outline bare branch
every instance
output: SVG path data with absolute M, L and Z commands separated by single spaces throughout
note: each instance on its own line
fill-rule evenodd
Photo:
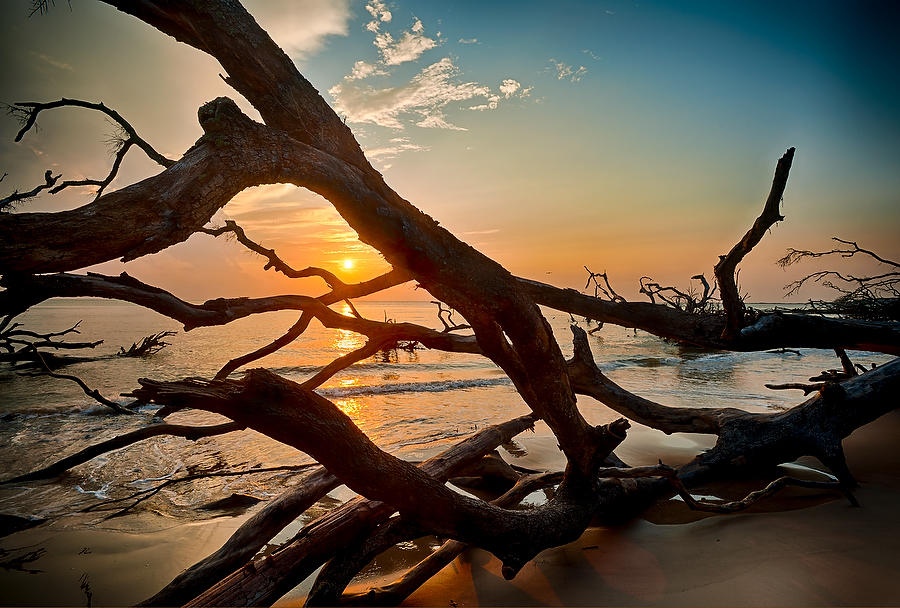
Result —
M 143 337 L 139 343 L 133 343 L 127 351 L 121 346 L 117 355 L 125 357 L 143 357 L 155 354 L 170 344 L 163 339 L 178 334 L 174 331 L 163 331 Z
M 606 272 L 600 273 L 593 273 L 587 266 L 583 266 L 590 275 L 584 289 L 587 289 L 593 281 L 594 287 L 594 297 L 600 298 L 601 294 L 606 299 L 613 302 L 625 302 L 626 300 L 615 292 L 610 283 Z M 601 285 L 597 278 L 602 278 L 604 283 Z
M 35 197 L 42 191 L 54 188 L 62 175 L 52 176 L 52 170 L 48 169 L 45 173 L 45 183 L 34 187 L 32 190 L 24 192 L 15 191 L 6 197 L 0 200 L 0 211 L 7 211 L 13 208 L 16 204 L 30 199 Z
M 55 369 L 67 363 L 71 363 L 87 360 L 82 357 L 60 357 L 38 349 L 69 350 L 93 349 L 102 344 L 102 340 L 90 342 L 67 342 L 56 339 L 73 333 L 78 334 L 81 321 L 77 322 L 74 326 L 62 331 L 41 333 L 21 328 L 21 323 L 11 323 L 17 312 L 12 311 L 0 320 L 0 351 L 0 361 L 14 364 L 22 362 L 36 365 L 44 369 Z
M 392 341 L 390 337 L 384 336 L 376 338 L 372 338 L 362 347 L 344 355 L 334 360 L 309 379 L 303 382 L 302 385 L 305 389 L 311 390 L 318 387 L 336 374 L 357 362 L 370 357 L 374 355 L 381 350 L 384 345 Z
M 63 98 L 57 101 L 47 102 L 18 102 L 11 107 L 20 111 L 23 119 L 23 126 L 13 140 L 19 142 L 23 137 L 35 124 L 39 114 L 43 111 L 63 107 L 78 107 L 100 111 L 114 121 L 126 133 L 129 140 L 143 150 L 150 159 L 162 166 L 168 168 L 176 162 L 161 155 L 147 142 L 139 136 L 131 124 L 115 110 L 107 107 L 102 103 L 96 103 L 75 99 Z
M 735 274 L 738 264 L 762 239 L 766 231 L 779 221 L 784 220 L 779 208 L 787 182 L 795 150 L 790 147 L 778 162 L 771 189 L 761 214 L 740 241 L 734 245 L 727 255 L 721 256 L 713 271 L 719 286 L 723 308 L 726 316 L 726 326 L 723 332 L 724 336 L 734 336 L 742 328 L 745 308 L 738 291 Z
M 210 605 L 215 599 L 224 601 L 228 605 L 259 605 L 271 603 L 310 574 L 341 547 L 370 532 L 377 524 L 386 520 L 395 512 L 395 507 L 358 497 L 308 524 L 290 541 L 264 559 L 250 562 L 235 572 L 219 570 L 220 577 L 210 576 L 214 581 L 226 574 L 231 574 L 206 592 L 208 584 L 195 587 L 186 582 L 176 585 L 176 581 L 167 586 L 165 595 L 159 594 L 151 600 L 153 605 L 169 606 L 185 603 L 193 597 L 196 605 Z M 533 416 L 523 416 L 500 424 L 487 427 L 419 465 L 424 472 L 439 480 L 445 480 L 455 472 L 533 425 Z
M 304 312 L 298 320 L 286 333 L 269 344 L 262 347 L 252 352 L 231 360 L 216 373 L 215 379 L 222 379 L 226 378 L 234 371 L 240 367 L 254 361 L 273 353 L 294 341 L 298 337 L 306 330 L 313 317 L 312 313 Z
M 785 487 L 792 486 L 842 492 L 853 507 L 858 507 L 859 503 L 845 483 L 838 481 L 830 482 L 805 480 L 783 476 L 771 482 L 764 488 L 752 492 L 741 500 L 719 503 L 707 501 L 698 501 L 691 495 L 675 474 L 671 474 L 668 478 L 680 496 L 691 509 L 701 511 L 725 514 L 739 512 L 766 498 L 771 496 Z
M 458 324 L 452 318 L 455 311 L 451 308 L 447 307 L 445 308 L 444 302 L 434 300 L 430 302 L 438 306 L 438 317 L 444 327 L 444 332 L 449 332 L 467 329 L 471 329 L 471 326 L 467 324 Z
M 866 276 L 858 276 L 831 270 L 820 270 L 807 275 L 786 285 L 785 289 L 788 296 L 795 294 L 805 285 L 810 282 L 819 283 L 842 294 L 832 302 L 816 301 L 810 302 L 814 311 L 836 314 L 859 318 L 871 319 L 900 320 L 900 270 L 891 270 L 883 273 Z M 881 264 L 900 269 L 900 264 L 882 257 L 870 250 L 862 248 L 855 242 L 833 237 L 832 240 L 848 246 L 827 251 L 813 251 L 788 249 L 787 254 L 776 262 L 780 267 L 787 267 L 807 258 L 814 258 L 836 255 L 846 258 L 858 256 L 871 258 Z
M 55 7 L 56 4 L 55 0 L 32 0 L 29 15 L 30 17 L 37 13 L 44 15 L 49 13 L 51 7 Z M 71 0 L 66 0 L 70 10 L 71 10 Z
M 50 169 L 45 173 L 45 183 L 27 192 L 15 192 L 0 201 L 0 209 L 7 208 L 14 204 L 34 197 L 44 190 L 49 190 L 50 194 L 55 194 L 69 187 L 86 186 L 97 186 L 95 200 L 99 198 L 118 173 L 125 155 L 133 145 L 142 149 L 150 159 L 168 169 L 175 161 L 166 158 L 154 150 L 151 145 L 139 136 L 131 125 L 119 113 L 103 104 L 63 98 L 57 101 L 43 103 L 35 102 L 20 102 L 8 107 L 8 112 L 21 121 L 23 125 L 13 141 L 19 142 L 28 131 L 35 127 L 40 112 L 61 107 L 79 107 L 101 111 L 113 121 L 119 132 L 108 139 L 114 150 L 114 160 L 110 171 L 104 179 L 85 178 L 77 180 L 68 180 L 57 183 L 62 175 L 52 176 Z
M 453 540 L 447 541 L 437 550 L 414 566 L 399 579 L 385 586 L 362 593 L 339 596 L 350 580 L 348 574 L 369 562 L 373 558 L 408 534 L 409 522 L 399 519 L 389 522 L 363 543 L 361 550 L 354 551 L 355 555 L 337 556 L 321 571 L 307 599 L 308 606 L 336 605 L 398 605 L 428 580 L 469 547 L 466 543 Z M 559 484 L 563 477 L 563 472 L 551 472 L 522 476 L 511 489 L 490 503 L 502 507 L 513 507 L 530 493 L 545 487 Z
M 767 389 L 776 390 L 789 390 L 794 389 L 803 391 L 804 395 L 808 395 L 813 392 L 821 391 L 824 386 L 824 383 L 814 383 L 810 384 L 802 383 L 793 383 L 771 384 L 768 383 L 764 385 Z
M 779 259 L 776 263 L 783 268 L 797 263 L 806 258 L 815 258 L 833 255 L 840 255 L 841 257 L 850 258 L 858 254 L 866 255 L 883 264 L 887 264 L 896 268 L 900 268 L 900 263 L 883 258 L 874 252 L 860 247 L 856 242 L 842 239 L 837 237 L 832 237 L 832 240 L 849 246 L 849 248 L 837 248 L 826 251 L 818 251 L 798 250 L 793 248 L 789 248 L 785 256 Z
M 152 437 L 167 435 L 183 437 L 192 441 L 202 438 L 228 433 L 246 428 L 235 422 L 228 422 L 223 424 L 201 427 L 171 424 L 159 424 L 145 427 L 126 433 L 87 447 L 74 454 L 61 459 L 43 468 L 2 481 L 1 485 L 54 477 L 65 471 L 106 453 L 123 448 Z
M 85 394 L 104 406 L 108 407 L 117 413 L 132 415 L 136 413 L 119 404 L 106 398 L 96 389 L 92 389 L 82 380 L 75 375 L 61 374 L 52 371 L 42 355 L 35 346 L 30 346 L 33 352 L 44 369 L 39 375 L 46 375 L 53 378 L 69 380 L 75 383 L 82 389 Z

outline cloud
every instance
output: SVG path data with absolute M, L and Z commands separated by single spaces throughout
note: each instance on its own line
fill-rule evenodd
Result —
M 33 51 L 29 51 L 31 55 L 39 59 L 45 63 L 57 69 L 69 71 L 73 71 L 74 69 L 70 64 L 59 61 L 47 55 Z
M 468 107 L 471 110 L 481 111 L 490 110 L 498 109 L 499 105 L 500 97 L 496 95 L 491 95 L 493 96 L 488 97 L 488 103 Z
M 521 88 L 521 84 L 517 81 L 513 79 L 504 79 L 499 89 L 505 98 L 508 99 L 514 94 Z
M 405 137 L 391 138 L 389 145 L 365 150 L 366 156 L 370 159 L 386 160 L 395 157 L 404 152 L 413 151 L 426 151 L 430 148 L 412 143 Z M 389 164 L 384 166 L 389 169 Z
M 357 80 L 366 78 L 373 75 L 387 75 L 387 72 L 375 65 L 360 60 L 355 62 L 355 63 L 350 74 L 345 77 L 346 80 Z
M 400 118 L 407 119 L 412 115 L 416 125 L 426 128 L 464 129 L 448 122 L 441 109 L 452 103 L 466 101 L 480 97 L 490 101 L 495 95 L 489 87 L 475 82 L 456 82 L 459 69 L 448 56 L 424 68 L 408 83 L 395 87 L 377 88 L 347 79 L 329 89 L 336 111 L 346 116 L 349 122 L 368 123 L 399 129 L 404 129 L 404 123 Z
M 410 31 L 403 32 L 399 40 L 395 40 L 389 32 L 377 32 L 373 43 L 379 50 L 382 56 L 382 62 L 386 65 L 397 65 L 418 59 L 423 53 L 437 46 L 436 41 L 424 35 L 424 27 L 420 20 L 416 19 Z
M 392 19 L 392 13 L 387 8 L 385 3 L 379 0 L 371 0 L 365 7 L 374 19 L 376 24 L 376 29 L 379 21 L 384 22 L 390 22 Z
M 361 82 L 372 76 L 391 76 L 394 66 L 418 60 L 426 52 L 440 44 L 440 31 L 436 36 L 436 40 L 425 35 L 425 25 L 415 16 L 409 29 L 400 33 L 398 38 L 384 30 L 384 24 L 392 22 L 393 16 L 383 0 L 369 0 L 365 7 L 372 19 L 365 25 L 365 29 L 374 34 L 373 44 L 378 50 L 380 57 L 375 63 L 358 59 L 343 80 L 329 89 L 335 110 L 352 123 L 368 123 L 395 129 L 402 129 L 411 124 L 424 128 L 466 131 L 465 127 L 454 124 L 445 114 L 445 108 L 454 103 L 472 101 L 468 109 L 481 111 L 497 109 L 502 99 L 528 96 L 533 87 L 524 88 L 517 80 L 508 78 L 503 80 L 497 93 L 491 87 L 475 82 L 459 82 L 459 69 L 448 56 L 425 67 L 408 82 L 395 86 L 375 86 Z M 401 152 L 415 149 L 407 141 L 408 147 L 395 145 L 372 148 L 366 153 L 372 158 L 389 158 Z M 461 39 L 461 44 L 476 44 L 478 39 Z
M 499 90 L 503 98 L 508 99 L 515 97 L 523 98 L 529 96 L 534 87 L 528 87 L 523 89 L 521 83 L 513 79 L 503 79 L 501 84 Z M 497 109 L 501 100 L 501 95 L 493 94 L 487 98 L 487 103 L 478 105 L 470 106 L 469 109 L 478 111 L 493 110 Z
M 245 4 L 254 17 L 273 39 L 280 46 L 292 57 L 302 59 L 310 56 L 322 48 L 327 37 L 333 35 L 348 36 L 348 25 L 350 18 L 349 0 L 247 0 Z
M 548 61 L 554 66 L 558 80 L 568 80 L 574 83 L 580 81 L 588 71 L 586 67 L 582 65 L 577 68 L 552 58 Z
M 470 236 L 475 235 L 485 235 L 494 234 L 500 232 L 500 229 L 496 229 L 478 230 L 474 231 L 462 232 L 462 235 Z
M 462 131 L 467 131 L 468 129 L 447 122 L 442 112 L 437 111 L 427 116 L 415 124 L 418 126 L 424 128 L 433 128 Z
M 370 0 L 365 7 L 373 19 L 366 24 L 365 29 L 375 34 L 373 44 L 378 48 L 381 55 L 381 61 L 385 66 L 397 65 L 418 59 L 423 53 L 437 46 L 437 41 L 424 35 L 424 26 L 419 18 L 415 18 L 410 30 L 402 33 L 398 41 L 391 33 L 381 31 L 381 25 L 392 21 L 392 15 L 382 0 Z

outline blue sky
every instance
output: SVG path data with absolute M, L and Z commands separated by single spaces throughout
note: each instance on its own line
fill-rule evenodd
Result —
M 900 50 L 894 31 L 900 11 L 894 3 L 836 2 L 375 2 L 306 1 L 302 2 L 248 1 L 248 8 L 351 127 L 374 164 L 398 192 L 514 272 L 568 286 L 582 287 L 583 264 L 609 272 L 621 292 L 636 299 L 637 277 L 646 274 L 684 287 L 690 275 L 706 272 L 749 225 L 761 208 L 777 158 L 791 145 L 798 149 L 785 200 L 786 222 L 775 228 L 744 266 L 741 283 L 754 300 L 774 300 L 793 277 L 772 265 L 786 247 L 821 248 L 835 234 L 900 258 L 900 84 L 895 76 Z M 177 158 L 200 133 L 195 108 L 216 95 L 238 96 L 220 81 L 213 61 L 101 3 L 73 0 L 71 9 L 62 1 L 47 15 L 27 18 L 28 1 L 3 4 L 4 71 L 0 76 L 0 102 L 79 96 L 116 107 L 159 149 Z M 359 279 L 383 268 L 376 254 L 353 242 L 353 235 L 323 200 L 295 188 L 279 186 L 245 192 L 223 211 L 295 263 L 338 266 L 351 257 Z M 13 146 L 14 122 L 0 124 L 0 171 L 10 173 L 3 190 L 36 184 L 48 166 L 69 175 L 104 173 L 108 160 L 102 145 L 104 121 L 69 110 L 41 119 L 44 130 Z M 256 261 L 229 245 L 194 236 L 190 242 L 134 264 L 134 274 L 193 296 L 221 295 L 224 276 L 239 277 L 233 289 L 259 293 L 288 289 L 290 284 L 271 277 L 260 279 Z M 125 164 L 119 187 L 158 170 L 136 154 Z M 33 201 L 29 209 L 56 209 L 87 202 L 89 192 Z M 182 269 L 206 266 L 207 283 L 177 279 Z

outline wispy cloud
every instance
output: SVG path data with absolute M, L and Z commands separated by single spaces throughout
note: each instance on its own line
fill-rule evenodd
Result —
M 296 59 L 304 59 L 322 48 L 328 36 L 337 35 L 348 36 L 348 25 L 351 15 L 348 0 L 307 0 L 301 4 L 291 0 L 248 0 L 246 4 L 249 11 L 276 42 L 290 55 Z
M 374 28 L 378 28 L 378 22 L 390 22 L 392 19 L 392 13 L 387 8 L 385 2 L 378 0 L 371 0 L 366 4 L 366 9 L 370 14 L 375 22 Z
M 335 102 L 335 109 L 346 116 L 348 121 L 374 124 L 399 129 L 405 128 L 401 118 L 413 118 L 418 126 L 427 128 L 464 129 L 447 121 L 441 110 L 452 102 L 466 101 L 480 97 L 488 99 L 493 96 L 490 87 L 474 82 L 459 82 L 455 80 L 459 70 L 450 58 L 444 58 L 439 61 L 427 66 L 408 83 L 397 87 L 375 88 L 356 81 L 346 79 L 329 90 Z
M 42 53 L 38 53 L 34 51 L 30 51 L 30 54 L 45 63 L 57 69 L 69 71 L 73 71 L 74 69 L 70 64 L 57 60 L 47 55 Z
M 415 17 L 411 29 L 401 33 L 399 39 L 395 39 L 391 32 L 382 31 L 382 24 L 392 22 L 393 16 L 382 0 L 370 0 L 366 5 L 366 9 L 373 18 L 365 26 L 366 30 L 375 34 L 373 43 L 381 55 L 381 62 L 388 66 L 399 65 L 403 63 L 416 60 L 425 52 L 437 46 L 437 41 L 425 35 L 423 22 Z
M 391 139 L 388 145 L 365 150 L 366 156 L 370 159 L 386 160 L 395 157 L 404 152 L 415 151 L 428 151 L 427 147 L 411 143 L 408 137 L 398 137 Z M 389 164 L 384 166 L 389 169 Z
M 350 74 L 345 77 L 348 80 L 358 80 L 367 78 L 374 75 L 386 75 L 389 73 L 375 65 L 361 60 L 355 61 L 355 63 Z
M 484 230 L 480 230 L 463 232 L 462 235 L 470 236 L 479 235 L 485 235 L 494 234 L 500 232 L 500 229 L 488 229 Z
M 572 65 L 568 65 L 555 59 L 551 58 L 549 62 L 555 70 L 556 74 L 558 80 L 568 80 L 573 83 L 578 82 L 586 75 L 588 71 L 586 67 L 582 65 L 576 68 Z
M 380 55 L 376 62 L 358 60 L 344 79 L 328 90 L 334 101 L 334 108 L 350 122 L 371 124 L 400 130 L 410 125 L 426 128 L 465 131 L 465 127 L 458 125 L 447 116 L 447 111 L 459 106 L 450 105 L 474 101 L 466 109 L 483 111 L 497 109 L 503 99 L 529 96 L 532 87 L 523 88 L 521 82 L 508 78 L 503 80 L 498 91 L 478 82 L 468 82 L 460 80 L 460 69 L 450 57 L 445 57 L 423 68 L 407 82 L 394 86 L 374 85 L 365 81 L 376 76 L 390 77 L 395 66 L 416 61 L 428 51 L 440 45 L 440 32 L 433 39 L 425 34 L 426 28 L 420 19 L 414 17 L 411 28 L 396 35 L 386 31 L 386 24 L 394 23 L 394 16 L 382 0 L 369 0 L 365 7 L 371 18 L 364 27 L 374 35 L 373 43 Z M 368 152 L 370 158 L 385 157 L 414 149 L 395 145 L 371 148 Z M 460 44 L 476 44 L 478 40 L 461 38 Z
M 501 84 L 499 88 L 500 91 L 507 100 L 518 91 L 521 89 L 521 84 L 517 81 L 513 79 L 504 79 Z
M 383 63 L 388 66 L 397 65 L 418 59 L 423 53 L 437 46 L 437 41 L 424 35 L 424 27 L 421 21 L 416 18 L 411 30 L 402 32 L 400 39 L 395 40 L 389 32 L 378 32 L 375 37 L 374 44 L 380 51 Z

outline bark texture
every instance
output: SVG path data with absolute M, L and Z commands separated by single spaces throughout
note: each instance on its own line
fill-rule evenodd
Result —
M 308 454 L 323 466 L 256 514 L 216 553 L 190 567 L 145 605 L 269 605 L 326 562 L 309 603 L 399 602 L 469 543 L 487 549 L 501 560 L 508 579 L 543 549 L 576 539 L 594 519 L 607 522 L 632 516 L 651 501 L 678 491 L 694 509 L 736 511 L 794 481 L 778 480 L 745 500 L 716 508 L 693 501 L 685 486 L 814 455 L 834 472 L 837 482 L 818 486 L 848 492 L 855 481 L 844 460 L 840 441 L 855 429 L 895 407 L 900 371 L 897 360 L 864 373 L 824 381 L 809 400 L 779 414 L 753 414 L 736 409 L 672 408 L 638 396 L 615 384 L 596 367 L 584 330 L 574 329 L 575 356 L 567 362 L 538 305 L 704 347 L 744 351 L 789 347 L 859 349 L 900 354 L 900 325 L 782 313 L 756 313 L 742 303 L 737 283 L 738 266 L 777 221 L 795 150 L 791 147 L 778 162 L 764 209 L 748 232 L 714 267 L 723 310 L 716 313 L 708 304 L 713 291 L 701 274 L 705 294 L 689 307 L 668 307 L 658 284 L 645 284 L 662 303 L 630 303 L 614 292 L 605 273 L 590 273 L 596 287 L 594 297 L 518 277 L 451 234 L 389 187 L 365 157 L 352 134 L 290 60 L 237 1 L 108 0 L 110 4 L 220 61 L 227 82 L 254 106 L 264 122 L 252 121 L 227 97 L 209 101 L 197 111 L 204 135 L 176 161 L 158 156 L 120 115 L 101 105 L 71 100 L 21 105 L 32 125 L 38 112 L 68 105 L 103 111 L 126 129 L 128 146 L 142 147 L 165 170 L 77 209 L 56 213 L 0 213 L 0 333 L 26 309 L 53 297 L 101 297 L 133 302 L 180 321 L 186 329 L 226 324 L 246 316 L 276 310 L 301 311 L 295 326 L 259 349 L 226 362 L 212 381 L 193 378 L 171 382 L 142 378 L 134 397 L 164 406 L 159 416 L 188 407 L 224 415 L 233 422 L 200 430 L 160 424 L 93 446 L 44 469 L 9 480 L 17 482 L 55 474 L 101 453 L 164 432 L 193 438 L 249 427 Z M 381 450 L 332 403 L 312 390 L 348 366 L 400 341 L 435 349 L 487 357 L 504 371 L 532 413 L 481 432 L 416 467 Z M 206 226 L 213 214 L 248 186 L 293 183 L 325 196 L 365 243 L 380 251 L 393 270 L 365 282 L 349 285 L 322 268 L 295 269 L 232 222 L 218 229 Z M 183 241 L 196 232 L 235 235 L 239 243 L 266 259 L 265 266 L 292 278 L 319 276 L 331 289 L 318 297 L 297 294 L 211 300 L 197 305 L 124 274 L 118 277 L 71 272 L 109 259 L 133 260 Z M 593 397 L 632 421 L 667 432 L 717 434 L 717 445 L 684 467 L 608 468 L 613 449 L 623 440 L 630 423 L 625 418 L 603 426 L 591 426 L 577 408 L 576 393 Z M 445 485 L 453 474 L 489 479 L 488 469 L 461 471 L 540 419 L 551 429 L 568 464 L 564 471 L 518 475 L 500 465 L 501 477 L 514 486 L 491 502 L 461 495 Z M 336 359 L 301 384 L 260 368 L 234 378 L 232 373 L 299 338 L 313 320 L 367 336 L 366 346 Z M 340 598 L 348 579 L 391 542 L 429 532 L 453 540 L 390 587 L 361 597 Z M 378 322 L 360 317 L 350 300 L 409 281 L 415 281 L 436 299 L 444 332 L 409 323 Z M 259 548 L 339 482 L 361 495 L 304 527 L 299 534 L 266 557 L 255 557 Z M 539 508 L 513 509 L 528 489 L 552 484 L 554 496 Z M 328 306 L 346 300 L 355 316 L 339 315 Z M 52 190 L 60 177 L 49 174 L 37 191 Z M 460 313 L 465 323 L 451 322 L 450 310 Z

